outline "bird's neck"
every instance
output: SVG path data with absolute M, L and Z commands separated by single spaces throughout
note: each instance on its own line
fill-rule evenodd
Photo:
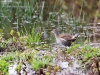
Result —
M 57 34 L 54 34 L 56 39 L 56 43 L 58 43 L 58 44 L 62 42 L 59 40 L 59 33 L 55 33 Z
M 59 35 L 59 32 L 57 32 L 54 34 L 57 39 Z

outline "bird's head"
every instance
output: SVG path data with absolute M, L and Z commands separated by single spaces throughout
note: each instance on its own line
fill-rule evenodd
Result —
M 52 33 L 56 33 L 57 31 L 58 30 L 54 29 L 50 32 Z
M 54 29 L 50 32 L 58 36 L 59 34 L 58 30 L 56 29 Z

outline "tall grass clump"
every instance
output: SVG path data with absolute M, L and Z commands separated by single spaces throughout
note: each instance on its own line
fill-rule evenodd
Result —
M 58 12 L 62 10 L 61 9 L 58 11 L 57 12 L 58 8 L 57 9 L 56 4 L 58 0 L 54 2 L 56 3 L 52 6 L 51 7 L 48 3 L 48 1 L 36 0 L 28 0 L 30 1 L 24 0 L 20 0 L 16 1 L 18 0 L 13 0 L 12 2 L 8 2 L 4 4 L 2 3 L 1 7 L 1 11 L 2 15 L 1 13 L 0 18 L 2 18 L 1 21 L 2 28 L 5 28 L 5 26 L 10 26 L 10 28 L 13 28 L 17 30 L 21 31 L 23 30 L 23 26 L 25 26 L 27 30 L 30 30 L 33 26 L 35 24 L 40 27 L 41 27 L 41 29 L 45 28 L 46 27 L 53 27 L 51 26 L 57 24 L 57 18 L 59 17 L 57 17 L 60 13 Z
M 28 45 L 32 45 L 37 43 L 38 45 L 41 41 L 41 35 L 40 31 L 35 31 L 35 28 L 33 26 L 31 33 L 28 33 L 27 31 L 26 37 L 27 35 L 26 42 Z

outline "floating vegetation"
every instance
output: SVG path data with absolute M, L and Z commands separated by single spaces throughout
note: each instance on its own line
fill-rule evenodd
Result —
M 0 57 L 1 60 L 4 60 L 8 62 L 10 61 L 14 61 L 15 57 L 14 53 L 12 52 L 13 53 L 10 53 L 6 54 L 1 56 L 3 57 Z
M 22 64 L 20 62 L 15 69 L 15 71 L 16 71 L 18 75 L 20 75 L 20 71 L 22 70 Z
M 3 60 L 0 59 L 0 74 L 3 75 L 1 74 L 5 75 L 9 75 L 8 72 L 9 65 L 7 61 Z
M 98 48 L 94 48 L 92 47 L 88 44 L 84 46 L 82 46 L 79 44 L 77 44 L 73 43 L 72 46 L 67 49 L 63 47 L 60 48 L 58 45 L 57 49 L 55 46 L 51 51 L 49 50 L 38 50 L 34 48 L 36 47 L 32 46 L 30 48 L 28 47 L 27 46 L 27 44 L 23 44 L 23 46 L 26 46 L 27 48 L 23 50 L 24 51 L 20 51 L 22 49 L 19 49 L 19 51 L 16 50 L 16 46 L 15 49 L 16 51 L 11 50 L 9 52 L 9 50 L 2 55 L 2 57 L 0 57 L 0 60 L 2 60 L 8 63 L 8 64 L 12 64 L 9 62 L 12 61 L 13 63 L 14 65 L 14 62 L 13 61 L 18 61 L 16 62 L 17 64 L 15 70 L 17 74 L 21 74 L 22 69 L 24 69 L 24 72 L 27 73 L 28 73 L 25 69 L 25 67 L 26 67 L 30 69 L 31 71 L 35 71 L 35 74 L 48 74 L 46 75 L 51 74 L 56 74 L 61 73 L 58 71 L 62 69 L 59 68 L 63 68 L 64 64 L 68 65 L 65 67 L 66 68 L 67 66 L 71 67 L 72 67 L 73 61 L 71 61 L 77 59 L 78 62 L 78 59 L 80 63 L 81 61 L 80 67 L 80 69 L 83 64 L 84 66 L 91 63 L 91 59 L 94 57 L 99 57 L 100 55 L 100 49 Z M 16 43 L 15 44 L 10 46 L 10 43 L 7 45 L 7 43 L 4 47 L 6 48 L 5 46 L 7 46 L 10 48 L 8 49 L 14 49 L 11 47 L 15 47 L 13 46 L 16 45 L 18 48 L 17 44 L 18 46 L 18 41 L 17 43 L 12 41 L 9 42 Z M 62 63 L 59 62 L 62 60 L 66 61 L 66 63 L 62 62 Z M 24 41 L 19 39 L 20 40 L 19 44 L 20 43 Z M 84 67 L 85 70 L 88 67 Z M 57 62 L 57 61 L 60 63 L 59 65 Z M 93 61 L 92 64 L 94 64 Z M 23 65 L 25 66 L 24 68 Z M 46 69 L 45 71 L 43 70 Z M 38 45 L 37 46 L 38 48 Z M 76 59 L 73 59 L 74 58 Z M 90 67 L 89 68 L 90 70 Z M 92 69 L 93 71 L 93 68 Z M 8 71 L 7 72 L 8 74 Z
M 78 45 L 74 45 L 68 49 L 67 53 L 68 53 L 73 56 L 77 59 L 79 60 L 79 63 L 80 61 L 82 65 L 80 66 L 85 66 L 85 68 L 89 67 L 87 68 L 93 71 L 94 68 L 91 69 L 91 67 L 94 67 L 89 65 L 99 64 L 100 50 L 100 48 L 92 47 L 90 47 L 92 46 L 88 44 L 86 45 L 82 47 L 81 47 Z M 93 73 L 95 73 L 94 71 Z M 93 59 L 93 60 L 92 61 L 92 59 Z M 98 67 L 97 66 L 97 68 L 98 68 Z M 98 73 L 98 72 L 97 71 L 97 73 Z

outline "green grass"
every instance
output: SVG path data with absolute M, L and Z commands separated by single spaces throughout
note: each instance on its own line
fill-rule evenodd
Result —
M 95 57 L 100 57 L 100 49 L 98 48 L 94 48 L 89 45 L 84 46 L 80 48 L 78 48 L 82 45 L 77 44 L 73 44 L 66 52 L 67 54 L 71 54 L 72 56 L 76 57 L 77 60 L 77 57 L 82 58 L 82 61 L 88 61 L 90 58 Z M 80 57 L 80 55 L 81 55 L 81 56 Z
M 47 57 L 46 59 L 42 58 L 43 59 L 33 59 L 31 62 L 32 69 L 36 71 L 40 69 L 41 68 L 43 68 L 49 64 L 50 61 Z
M 31 31 L 31 33 L 27 33 L 26 35 L 27 37 L 25 41 L 28 45 L 32 45 L 33 44 L 34 45 L 36 43 L 40 43 L 41 41 L 41 35 L 40 31 L 35 31 L 34 26 Z
M 0 58 L 0 63 L 3 63 L 1 64 L 0 65 L 0 74 L 8 75 L 8 66 L 9 66 L 8 62 L 4 61 L 6 60 L 1 60 Z

